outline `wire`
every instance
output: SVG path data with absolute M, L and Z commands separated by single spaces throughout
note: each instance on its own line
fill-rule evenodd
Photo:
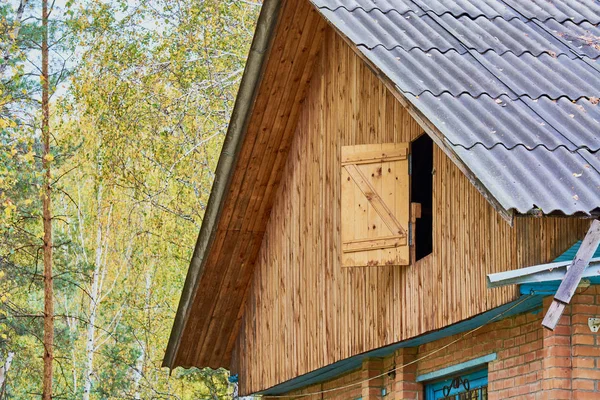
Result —
M 395 367 L 395 368 L 377 375 L 360 381 L 334 388 L 308 393 L 292 395 L 266 395 L 265 398 L 298 398 L 323 394 L 350 388 L 361 385 L 364 383 L 377 379 L 421 361 L 433 355 L 438 353 L 456 343 L 464 339 L 464 338 L 503 316 L 513 309 L 532 297 L 535 293 L 530 294 L 525 296 L 503 312 L 495 316 L 483 324 L 465 333 L 458 338 L 441 347 L 405 364 Z M 252 398 L 262 398 L 264 395 L 253 395 Z

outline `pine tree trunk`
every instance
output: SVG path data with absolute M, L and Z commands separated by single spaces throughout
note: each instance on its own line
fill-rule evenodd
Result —
M 48 61 L 49 52 L 48 45 L 48 0 L 42 0 L 42 74 L 41 78 L 42 84 L 42 135 L 43 149 L 42 160 L 44 172 L 44 184 L 42 196 L 44 241 L 43 250 L 44 278 L 44 334 L 43 338 L 44 350 L 43 389 L 42 400 L 52 400 L 54 334 L 54 313 L 53 274 L 52 269 L 53 263 L 51 201 L 50 135 L 49 120 L 49 84 Z

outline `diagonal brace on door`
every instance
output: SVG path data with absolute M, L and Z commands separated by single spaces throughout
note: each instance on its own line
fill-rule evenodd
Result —
M 350 176 L 365 196 L 369 202 L 386 225 L 394 235 L 406 236 L 406 232 L 394 215 L 364 175 L 354 164 L 349 164 L 344 166 L 344 167 Z

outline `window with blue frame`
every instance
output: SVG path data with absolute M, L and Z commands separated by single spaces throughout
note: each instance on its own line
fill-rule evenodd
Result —
M 444 378 L 441 380 L 425 384 L 425 400 L 487 400 L 488 373 L 487 368 L 467 372 Z

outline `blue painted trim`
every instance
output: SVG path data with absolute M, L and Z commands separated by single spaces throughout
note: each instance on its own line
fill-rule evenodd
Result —
M 555 295 L 562 281 L 550 281 L 546 282 L 534 283 L 523 284 L 519 286 L 520 294 L 524 295 L 534 293 L 532 294 L 546 296 L 551 295 Z M 583 278 L 583 280 L 589 281 L 590 285 L 600 285 L 600 277 L 591 277 L 589 278 Z
M 505 312 L 504 318 L 539 309 L 542 305 L 543 295 L 526 295 L 514 301 L 495 308 L 472 318 L 423 335 L 351 357 L 326 366 L 277 385 L 256 394 L 261 395 L 279 395 L 332 379 L 336 377 L 360 368 L 363 361 L 368 358 L 389 356 L 398 349 L 406 347 L 414 347 L 450 336 L 466 332 L 479 326 L 484 325 L 494 318 L 499 321 L 498 316 Z
M 532 283 L 519 285 L 520 294 L 524 295 L 533 293 L 537 295 L 543 295 L 545 296 L 550 295 L 554 295 L 559 286 L 560 281 L 552 281 L 554 282 Z
M 469 382 L 469 390 L 477 389 L 488 385 L 488 371 L 486 367 L 472 372 L 461 377 L 462 379 L 466 378 Z M 425 385 L 425 399 L 430 400 L 438 400 L 446 397 L 443 393 L 444 386 L 449 386 L 452 382 L 452 378 Z M 456 396 L 467 391 L 462 387 L 457 388 L 453 388 L 448 395 L 456 398 Z
M 575 257 L 578 250 L 582 242 L 583 241 L 577 241 L 574 245 L 553 261 L 559 262 L 562 261 L 572 261 Z M 600 245 L 596 250 L 592 257 L 593 258 L 600 257 Z
M 479 367 L 492 361 L 496 360 L 497 356 L 496 352 L 488 355 L 480 357 L 461 363 L 440 369 L 440 370 L 417 376 L 416 382 L 428 381 L 445 377 L 449 375 L 454 375 L 464 371 Z
M 546 296 L 551 295 L 555 295 L 559 286 L 562 281 L 558 280 L 556 281 L 548 281 L 544 282 L 523 284 L 519 286 L 520 294 L 525 295 L 533 293 L 536 295 L 542 295 Z M 574 259 L 582 241 L 578 241 L 561 255 L 552 262 L 558 262 L 571 261 Z M 589 280 L 591 284 L 600 284 L 600 277 L 590 277 L 585 279 Z M 600 257 L 600 245 L 593 254 L 592 258 Z

